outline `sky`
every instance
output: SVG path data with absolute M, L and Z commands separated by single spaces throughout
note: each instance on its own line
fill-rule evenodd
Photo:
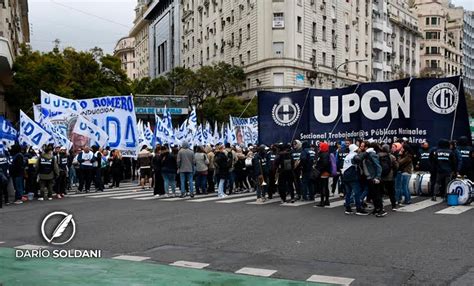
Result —
M 60 39 L 60 47 L 63 48 L 71 46 L 78 50 L 88 50 L 96 46 L 101 48 L 108 53 L 112 53 L 117 40 L 127 35 L 133 24 L 134 14 L 134 10 L 137 0 L 29 0 L 29 15 L 31 30 L 31 42 L 33 49 L 43 51 L 50 51 L 54 46 L 53 40 Z M 462 6 L 468 10 L 474 11 L 474 0 L 453 0 L 454 5 Z

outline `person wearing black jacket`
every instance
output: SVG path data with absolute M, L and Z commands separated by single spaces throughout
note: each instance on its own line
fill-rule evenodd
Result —
M 432 165 L 436 171 L 436 180 L 435 191 L 432 197 L 432 201 L 436 201 L 436 196 L 441 195 L 445 200 L 446 193 L 446 189 L 449 182 L 456 174 L 457 166 L 456 155 L 450 148 L 449 141 L 445 139 L 441 139 L 438 143 L 438 149 L 434 153 L 433 158 Z
M 164 182 L 164 188 L 165 196 L 175 196 L 176 188 L 176 184 L 177 164 L 176 155 L 170 152 L 169 148 L 166 146 L 161 146 L 161 171 Z
M 290 203 L 294 203 L 295 201 L 294 197 L 295 195 L 293 183 L 294 183 L 293 176 L 293 167 L 294 163 L 292 157 L 290 153 L 291 146 L 289 145 L 283 145 L 275 161 L 275 165 L 277 169 L 278 183 L 279 193 L 282 203 L 287 203 L 287 195 L 289 194 L 291 199 Z
M 0 207 L 1 209 L 4 202 L 6 206 L 8 204 L 9 204 L 8 188 L 9 173 L 9 171 L 8 173 L 10 163 L 9 162 L 9 157 L 5 150 L 0 150 Z
M 464 136 L 463 136 L 459 138 L 458 143 L 458 148 L 457 148 L 461 156 L 460 168 L 458 171 L 460 176 L 466 176 L 469 180 L 474 181 L 474 152 L 473 148 L 469 145 L 468 138 Z
M 318 154 L 315 168 L 318 170 L 319 176 L 317 180 L 317 188 L 321 195 L 321 200 L 318 206 L 321 207 L 328 206 L 330 205 L 329 200 L 329 189 L 328 182 L 330 174 L 330 161 L 329 146 L 327 142 L 322 142 L 319 146 L 319 152 Z
M 38 156 L 33 148 L 29 148 L 28 152 L 25 154 L 25 158 L 27 163 L 26 175 L 27 175 L 26 181 L 25 190 L 28 193 L 33 193 L 34 197 L 38 199 L 38 194 L 39 188 L 37 180 L 37 171 L 35 167 L 36 161 L 37 161 L 39 157 Z
M 265 200 L 265 196 L 268 191 L 268 186 L 269 168 L 267 158 L 265 151 L 265 145 L 260 145 L 257 152 L 252 160 L 252 164 L 254 173 L 254 180 L 257 182 L 256 187 L 257 199 L 256 203 L 263 203 Z
M 10 175 L 12 179 L 15 192 L 15 204 L 22 204 L 22 197 L 24 193 L 24 184 L 25 164 L 24 157 L 21 151 L 21 146 L 17 144 L 13 146 L 11 150 L 13 155 L 12 159 L 12 163 L 10 167 Z
M 155 149 L 154 155 L 152 160 L 152 164 L 154 179 L 153 181 L 154 185 L 154 196 L 157 197 L 164 195 L 165 195 L 164 186 L 164 182 L 161 170 L 161 146 L 158 145 Z
M 124 167 L 120 151 L 118 150 L 113 150 L 109 159 L 111 162 L 110 170 L 112 177 L 112 183 L 111 188 L 116 187 L 118 188 L 120 185 L 120 181 L 122 180 L 124 172 Z
M 216 149 L 215 157 L 214 161 L 215 169 L 215 175 L 218 182 L 218 197 L 223 198 L 224 198 L 228 195 L 225 194 L 225 182 L 227 179 L 229 175 L 229 170 L 231 163 L 228 161 L 230 160 L 226 153 L 224 149 L 224 145 L 219 145 Z
M 302 144 L 302 151 L 300 154 L 300 163 L 302 171 L 302 189 L 303 201 L 314 200 L 314 187 L 313 182 L 311 179 L 311 173 L 315 158 L 315 151 L 311 150 L 308 142 L 304 141 Z

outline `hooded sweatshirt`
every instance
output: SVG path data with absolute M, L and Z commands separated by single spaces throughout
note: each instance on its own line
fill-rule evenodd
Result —
M 357 154 L 356 152 L 358 149 L 357 145 L 353 144 L 352 143 L 349 147 L 349 153 L 345 156 L 343 166 L 341 172 L 342 174 L 354 164 L 353 158 L 354 159 Z

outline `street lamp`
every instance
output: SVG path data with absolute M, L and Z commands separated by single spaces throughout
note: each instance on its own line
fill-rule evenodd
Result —
M 365 62 L 369 60 L 367 59 L 360 59 L 356 60 L 352 60 L 346 61 L 342 63 L 335 68 L 334 67 L 335 75 L 335 84 L 337 88 L 338 71 L 341 67 L 353 62 L 359 63 L 360 62 Z

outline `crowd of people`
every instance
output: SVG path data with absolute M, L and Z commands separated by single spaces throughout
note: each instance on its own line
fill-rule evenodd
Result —
M 316 145 L 296 140 L 289 144 L 280 144 L 241 147 L 222 144 L 215 146 L 196 146 L 192 149 L 186 141 L 180 146 L 158 145 L 151 151 L 146 145 L 142 147 L 136 159 L 122 158 L 120 151 L 86 146 L 77 152 L 67 152 L 66 148 L 48 145 L 40 150 L 36 148 L 22 148 L 17 144 L 8 151 L 0 152 L 0 207 L 4 203 L 9 204 L 7 186 L 10 179 L 15 191 L 15 204 L 21 204 L 24 200 L 36 198 L 42 200 L 62 199 L 75 185 L 78 192 L 90 192 L 93 183 L 96 193 L 108 188 L 119 188 L 122 180 L 138 178 L 142 190 L 153 188 L 154 197 L 183 197 L 216 192 L 218 197 L 223 198 L 234 193 L 256 192 L 256 203 L 262 203 L 278 194 L 282 203 L 294 203 L 299 200 L 314 201 L 319 194 L 319 207 L 330 206 L 330 196 L 337 195 L 345 199 L 345 214 L 368 215 L 368 204 L 373 205 L 371 213 L 381 218 L 387 215 L 383 205 L 383 195 L 389 196 L 392 211 L 396 211 L 400 206 L 412 203 L 408 184 L 412 173 L 417 171 L 430 173 L 431 188 L 430 194 L 433 201 L 439 196 L 445 199 L 448 182 L 459 175 L 474 180 L 474 153 L 468 138 L 462 137 L 456 142 L 441 139 L 433 149 L 426 141 L 421 144 L 410 144 L 406 138 L 390 144 L 380 144 L 373 140 L 345 140 L 331 145 L 325 141 Z

